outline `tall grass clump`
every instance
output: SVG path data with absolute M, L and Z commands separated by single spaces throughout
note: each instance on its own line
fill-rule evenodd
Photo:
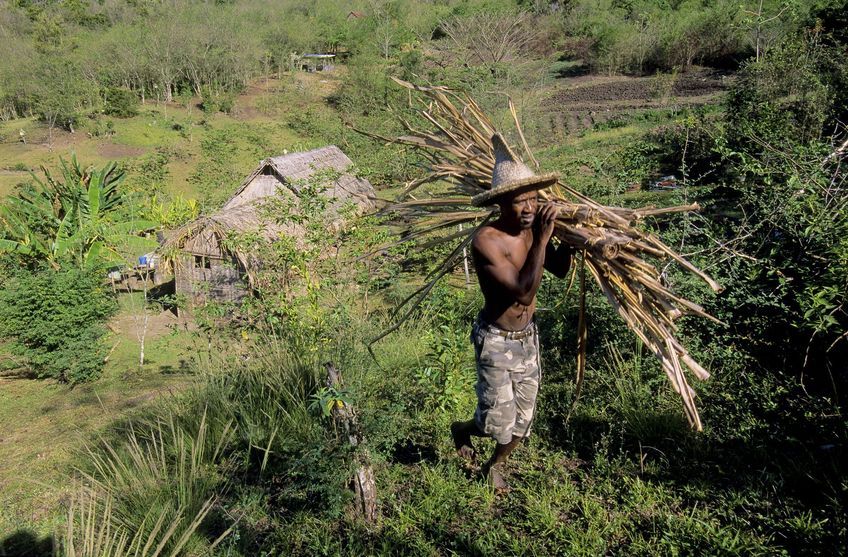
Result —
M 350 345 L 317 342 L 312 330 L 293 327 L 285 330 L 268 328 L 251 333 L 257 339 L 249 342 L 226 339 L 209 345 L 208 353 L 197 357 L 195 384 L 147 413 L 106 435 L 86 450 L 79 472 L 81 485 L 70 505 L 67 530 L 62 536 L 65 555 L 208 555 L 219 544 L 247 556 L 258 535 L 249 517 L 244 528 L 238 523 L 247 514 L 267 517 L 291 505 L 302 505 L 304 500 L 316 499 L 326 511 L 339 512 L 346 502 L 346 467 L 342 439 L 308 407 L 326 376 L 322 363 L 331 358 L 344 363 L 351 360 Z M 264 496 L 250 504 L 256 493 L 274 494 L 273 502 Z M 241 535 L 226 539 L 235 528 Z
M 114 521 L 112 500 L 108 496 L 104 499 L 91 491 L 83 489 L 72 500 L 69 506 L 66 528 L 63 535 L 60 554 L 69 557 L 122 557 L 126 555 L 141 557 L 175 556 L 180 555 L 211 509 L 214 503 L 213 499 L 207 500 L 194 516 L 188 517 L 180 510 L 173 516 L 152 511 L 145 516 L 145 522 L 150 519 L 150 529 L 136 529 L 134 533 Z M 211 551 L 223 537 L 212 544 Z
M 224 457 L 232 441 L 234 430 L 232 422 L 212 424 L 205 411 L 196 416 L 196 424 L 168 413 L 128 426 L 124 435 L 102 440 L 87 451 L 87 465 L 80 470 L 83 486 L 69 510 L 68 531 L 65 535 L 65 549 L 68 554 L 114 555 L 133 554 L 133 545 L 139 545 L 142 555 L 177 554 L 185 547 L 200 551 L 206 544 L 196 531 L 212 508 L 213 499 L 226 483 Z
M 601 374 L 602 380 L 611 394 L 610 401 L 610 409 L 618 418 L 626 433 L 641 442 L 649 442 L 667 439 L 675 439 L 685 435 L 686 429 L 685 424 L 668 396 L 657 395 L 645 362 L 639 351 L 627 357 L 614 345 L 610 345 L 604 363 L 605 371 Z M 659 374 L 655 374 L 656 379 L 660 379 Z
M 264 459 L 275 443 L 294 443 L 306 441 L 317 435 L 316 424 L 308 409 L 309 398 L 321 384 L 323 373 L 321 353 L 302 348 L 297 340 L 290 338 L 294 333 L 265 332 L 258 334 L 258 339 L 249 345 L 248 351 L 244 356 L 231 357 L 211 356 L 198 367 L 200 382 L 198 388 L 188 395 L 190 406 L 213 408 L 219 420 L 233 420 L 237 441 L 254 454 L 259 451 Z

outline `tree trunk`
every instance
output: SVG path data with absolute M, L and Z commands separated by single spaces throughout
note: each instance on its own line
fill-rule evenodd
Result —
M 143 367 L 144 363 L 145 353 L 145 344 L 143 336 L 140 340 L 139 366 L 139 367 Z
M 340 407 L 334 405 L 332 412 L 333 420 L 342 426 L 343 431 L 347 434 L 350 445 L 358 449 L 356 453 L 356 458 L 359 465 L 351 482 L 356 496 L 356 512 L 367 524 L 375 524 L 377 519 L 377 493 L 374 473 L 370 461 L 370 456 L 364 445 L 365 440 L 358 422 L 354 408 L 349 404 L 345 404 Z M 327 382 L 327 387 L 341 388 L 342 382 L 340 374 L 333 363 L 329 362 L 324 365 L 328 373 Z

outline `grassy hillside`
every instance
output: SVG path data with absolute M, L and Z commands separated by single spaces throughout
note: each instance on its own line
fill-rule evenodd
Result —
M 222 194 L 211 185 L 218 184 L 226 191 L 234 191 L 238 184 L 263 158 L 312 147 L 302 136 L 292 131 L 280 117 L 293 112 L 294 107 L 327 96 L 339 79 L 338 74 L 319 77 L 311 74 L 298 74 L 282 80 L 272 78 L 259 80 L 238 96 L 230 113 L 204 113 L 198 106 L 200 98 L 186 97 L 184 104 L 149 102 L 141 106 L 137 116 L 126 118 L 100 116 L 79 126 L 74 133 L 59 129 L 51 131 L 35 119 L 22 119 L 0 122 L 0 195 L 8 195 L 18 183 L 29 179 L 29 169 L 37 173 L 40 166 L 55 167 L 60 157 L 68 158 L 72 153 L 87 164 L 100 165 L 109 161 L 117 161 L 129 171 L 128 180 L 145 187 L 154 187 L 168 196 L 180 195 L 208 201 L 211 210 Z M 20 129 L 25 131 L 26 144 L 19 140 Z M 221 145 L 227 145 L 223 151 L 214 150 Z M 214 172 L 224 173 L 215 177 Z
M 84 457 L 85 450 L 105 427 L 155 403 L 159 404 L 190 384 L 189 366 L 198 352 L 197 340 L 185 327 L 195 328 L 193 323 L 173 318 L 170 312 L 151 315 L 147 333 L 147 356 L 144 366 L 139 366 L 138 321 L 141 317 L 138 295 L 133 300 L 123 296 L 121 312 L 109 323 L 111 331 L 107 339 L 111 350 L 103 375 L 97 382 L 72 388 L 59 383 L 5 373 L 0 379 L 0 421 L 3 425 L 0 460 L 0 532 L 11 533 L 19 529 L 33 530 L 42 536 L 53 532 L 62 519 L 61 504 L 73 490 L 73 469 Z
M 19 183 L 31 180 L 28 168 L 41 177 L 40 165 L 54 170 L 60 157 L 67 159 L 74 153 L 83 164 L 100 165 L 113 160 L 128 170 L 128 182 L 138 188 L 151 187 L 165 200 L 177 196 L 207 200 L 207 210 L 215 210 L 262 158 L 316 146 L 292 131 L 279 117 L 294 112 L 292 105 L 313 102 L 332 91 L 339 76 L 288 75 L 288 88 L 309 92 L 294 97 L 277 79 L 260 79 L 237 98 L 231 113 L 205 113 L 197 107 L 198 98 L 187 98 L 185 104 L 147 103 L 131 118 L 101 118 L 90 127 L 111 125 L 107 136 L 98 136 L 83 125 L 73 133 L 49 129 L 34 119 L 20 119 L 0 123 L 0 162 L 0 195 L 10 195 Z M 58 503 L 73 489 L 68 479 L 94 433 L 135 411 L 182 388 L 190 381 L 188 364 L 198 355 L 194 337 L 185 327 L 195 328 L 193 321 L 171 319 L 168 312 L 152 316 L 148 339 L 146 365 L 138 367 L 137 319 L 140 314 L 139 294 L 120 294 L 122 309 L 109 325 L 112 332 L 106 340 L 111 350 L 103 376 L 96 384 L 73 388 L 12 375 L 0 378 L 0 421 L 5 425 L 0 446 L 0 492 L 0 532 L 10 532 L 26 527 L 48 535 L 62 516 Z M 208 152 L 203 143 L 227 142 L 226 152 Z M 26 143 L 18 140 L 20 128 L 25 131 Z M 0 346 L 6 368 L 12 364 Z M 215 176 L 212 171 L 226 172 L 226 176 Z M 220 188 L 211 187 L 219 177 Z

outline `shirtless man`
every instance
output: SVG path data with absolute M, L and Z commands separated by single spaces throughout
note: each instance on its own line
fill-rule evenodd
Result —
M 482 472 L 497 490 L 507 489 L 501 468 L 520 441 L 529 436 L 541 375 L 537 329 L 534 319 L 536 296 L 544 268 L 560 278 L 567 275 L 573 252 L 564 243 L 556 250 L 550 242 L 558 209 L 552 202 L 539 207 L 537 189 L 550 185 L 555 175 L 537 177 L 516 159 L 497 134 L 493 139 L 497 158 L 492 188 L 478 204 L 498 204 L 501 216 L 494 222 L 480 229 L 473 241 L 472 252 L 485 304 L 471 330 L 477 365 L 477 408 L 472 420 L 451 424 L 451 432 L 457 451 L 463 457 L 473 461 L 475 456 L 471 436 L 492 437 L 497 442 L 493 456 L 482 466 Z

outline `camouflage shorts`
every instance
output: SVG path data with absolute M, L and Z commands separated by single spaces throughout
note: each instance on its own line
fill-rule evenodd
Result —
M 476 391 L 478 402 L 474 417 L 480 430 L 503 445 L 510 442 L 513 437 L 529 437 L 541 376 L 541 367 L 539 355 L 538 334 L 535 323 L 531 321 L 523 331 L 509 333 L 487 323 L 478 317 L 472 328 L 471 338 L 475 348 L 477 367 Z

